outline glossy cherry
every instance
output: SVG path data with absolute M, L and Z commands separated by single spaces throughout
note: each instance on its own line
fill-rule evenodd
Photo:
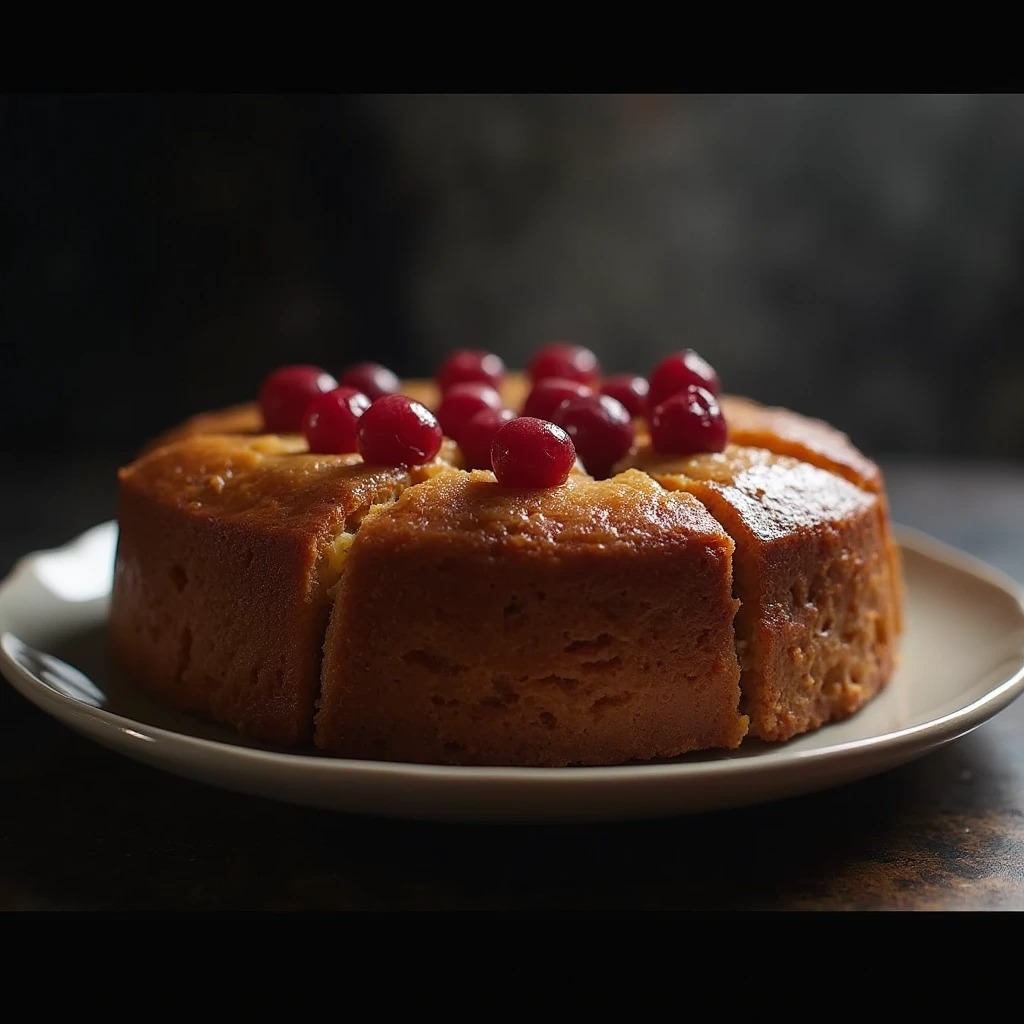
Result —
M 491 466 L 499 483 L 512 487 L 535 488 L 553 488 L 565 483 L 576 461 L 576 453 L 571 438 L 563 429 L 549 421 L 533 417 L 518 416 L 501 425 L 495 434 L 491 450 Z
M 440 364 L 435 375 L 438 386 L 442 393 L 455 384 L 466 382 L 481 382 L 499 389 L 505 377 L 506 369 L 504 362 L 498 355 L 483 349 L 458 349 L 453 352 Z
M 443 393 L 435 414 L 445 434 L 461 443 L 462 429 L 471 416 L 483 409 L 499 410 L 505 405 L 500 394 L 492 385 L 478 381 L 464 381 L 450 386 Z
M 341 375 L 340 383 L 353 387 L 367 395 L 372 403 L 382 396 L 400 393 L 401 383 L 397 375 L 387 367 L 373 361 L 363 361 L 348 366 Z
M 666 399 L 692 385 L 702 387 L 715 395 L 721 394 L 721 383 L 718 374 L 708 362 L 692 349 L 683 349 L 664 358 L 656 365 L 649 375 L 648 409 L 652 409 Z
M 647 402 L 649 391 L 649 382 L 645 377 L 634 374 L 623 373 L 609 376 L 603 379 L 600 384 L 600 392 L 616 399 L 624 406 L 633 418 L 646 416 L 648 408 Z
M 467 420 L 461 429 L 458 443 L 462 454 L 464 467 L 468 469 L 492 469 L 491 452 L 495 435 L 500 427 L 516 417 L 516 413 L 509 408 L 494 409 L 489 407 L 478 411 Z
M 630 451 L 635 441 L 635 427 L 628 411 L 622 403 L 608 395 L 597 394 L 565 401 L 553 412 L 552 420 L 563 428 L 572 440 L 578 456 L 587 472 L 599 480 L 610 475 L 613 466 Z
M 432 460 L 440 449 L 443 438 L 442 428 L 435 416 L 421 403 L 405 395 L 384 395 L 373 402 L 359 418 L 357 429 L 358 450 L 365 462 L 373 464 L 403 466 L 422 465 Z
M 258 401 L 266 431 L 273 433 L 301 433 L 303 424 L 303 417 L 307 407 L 313 398 L 338 386 L 338 381 L 325 370 L 317 366 L 305 364 L 296 364 L 278 367 L 264 378 L 258 393 Z
M 593 386 L 597 384 L 602 374 L 598 359 L 594 352 L 584 346 L 566 343 L 555 343 L 543 347 L 536 351 L 528 363 L 527 371 L 531 381 L 535 383 L 547 377 L 558 377 L 577 381 Z
M 579 381 L 557 377 L 543 378 L 533 385 L 524 403 L 522 410 L 523 415 L 544 419 L 551 419 L 553 411 L 563 402 L 569 399 L 589 396 L 595 393 L 592 387 Z
M 726 446 L 728 438 L 727 424 L 716 396 L 703 387 L 690 385 L 685 390 L 674 395 L 652 409 L 649 424 L 652 448 L 661 454 L 691 454 L 703 452 L 721 452 Z
M 342 454 L 358 451 L 357 428 L 360 417 L 371 405 L 370 399 L 363 393 L 351 387 L 341 385 L 335 389 L 316 396 L 307 407 L 303 422 L 303 432 L 312 453 Z

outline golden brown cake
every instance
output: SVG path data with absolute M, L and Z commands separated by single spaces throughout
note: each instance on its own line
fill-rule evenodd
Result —
M 742 711 L 750 717 L 750 735 L 769 741 L 784 740 L 855 712 L 880 691 L 894 671 L 899 623 L 893 595 L 886 509 L 879 495 L 817 466 L 763 449 L 730 444 L 724 452 L 683 457 L 659 455 L 645 448 L 629 460 L 663 486 L 695 495 L 737 544 L 733 568 L 740 608 L 735 625 L 741 669 Z
M 732 541 L 697 499 L 662 488 L 635 470 L 601 482 L 580 474 L 553 489 L 511 489 L 498 485 L 491 472 L 454 470 L 405 491 L 394 506 L 378 506 L 365 516 L 338 588 L 326 641 L 321 702 L 315 728 L 319 747 L 344 756 L 465 764 L 594 765 L 674 756 L 691 750 L 739 745 L 748 725 L 739 712 L 739 670 L 733 642 Z
M 890 601 L 899 633 L 904 627 L 903 610 L 905 599 L 902 560 L 898 545 L 892 535 L 887 498 L 882 472 L 877 464 L 862 453 L 852 442 L 849 436 L 822 420 L 805 416 L 788 409 L 765 405 L 740 396 L 724 395 L 720 403 L 729 429 L 730 441 L 735 444 L 761 447 L 777 454 L 791 456 L 839 475 L 859 487 L 877 494 L 883 507 L 884 533 L 892 592 Z
M 139 686 L 171 706 L 211 719 L 257 740 L 338 756 L 448 764 L 545 766 L 616 764 L 740 746 L 745 737 L 779 742 L 853 714 L 888 685 L 897 664 L 903 600 L 901 568 L 880 471 L 845 435 L 823 422 L 728 394 L 721 399 L 730 442 L 724 451 L 686 457 L 657 455 L 641 422 L 635 447 L 608 479 L 596 480 L 578 468 L 561 487 L 503 488 L 489 470 L 464 471 L 458 447 L 450 440 L 428 465 L 412 469 L 365 465 L 359 455 L 312 455 L 301 435 L 267 435 L 255 402 L 197 416 L 164 434 L 120 474 L 119 535 L 110 625 L 115 656 Z M 510 374 L 503 385 L 506 403 L 520 409 L 528 387 L 523 374 Z M 407 381 L 403 390 L 433 409 L 439 396 L 432 381 Z
M 300 438 L 197 434 L 155 449 L 120 472 L 119 533 L 109 624 L 115 658 L 141 687 L 175 708 L 201 714 L 251 737 L 290 746 L 312 741 L 313 705 L 319 691 L 320 654 L 330 606 L 328 592 L 338 576 L 351 532 L 374 503 L 392 500 L 424 470 L 409 471 L 394 467 L 366 467 L 358 456 L 312 456 Z

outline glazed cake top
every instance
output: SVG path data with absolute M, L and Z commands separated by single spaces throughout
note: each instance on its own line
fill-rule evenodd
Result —
M 631 469 L 609 480 L 596 481 L 583 474 L 573 474 L 561 487 L 540 489 L 509 488 L 498 485 L 490 471 L 438 471 L 428 481 L 405 491 L 394 505 L 371 512 L 378 535 L 383 529 L 396 547 L 406 540 L 421 545 L 432 543 L 478 548 L 484 551 L 528 551 L 547 556 L 562 556 L 583 551 L 594 553 L 662 549 L 696 541 L 732 551 L 733 542 L 700 502 L 689 494 L 668 492 L 644 473 Z
M 648 474 L 662 486 L 672 489 L 694 489 L 711 488 L 721 493 L 735 509 L 741 521 L 755 538 L 768 542 L 826 523 L 842 522 L 861 514 L 878 500 L 874 494 L 855 485 L 837 474 L 792 457 L 774 454 L 766 449 L 729 444 L 723 452 L 688 456 L 660 455 L 645 445 L 619 468 L 635 467 Z
M 863 454 L 852 442 L 848 435 L 823 420 L 812 418 L 781 407 L 767 406 L 747 398 L 733 395 L 722 395 L 720 404 L 727 423 L 730 440 L 735 443 L 767 448 L 779 454 L 794 456 L 839 473 L 858 485 L 877 492 L 882 490 L 882 474 L 877 464 Z
M 862 487 L 878 492 L 882 490 L 882 475 L 878 466 L 854 445 L 848 435 L 823 420 L 808 417 L 784 408 L 764 405 L 749 398 L 727 394 L 720 397 L 720 403 L 727 423 L 730 441 L 737 444 L 766 448 L 777 453 L 792 456 L 836 472 Z M 263 432 L 262 417 L 257 403 L 250 402 L 198 414 L 164 433 L 149 446 L 147 451 L 183 437 L 198 434 L 258 434 Z M 509 374 L 502 386 L 502 394 L 510 408 L 520 409 L 529 389 L 528 380 L 520 373 Z M 438 387 L 433 381 L 416 379 L 403 382 L 403 392 L 432 408 L 438 403 Z M 642 443 L 647 437 L 642 429 L 637 439 Z
M 415 478 L 422 477 L 431 467 L 421 467 L 414 472 L 400 467 L 367 466 L 358 454 L 322 455 L 309 453 L 302 437 L 266 435 L 253 436 L 204 434 L 187 437 L 151 451 L 120 471 L 119 479 L 126 493 L 141 493 L 162 505 L 199 517 L 228 521 L 235 520 L 276 530 L 308 531 L 339 530 L 385 493 L 396 495 Z

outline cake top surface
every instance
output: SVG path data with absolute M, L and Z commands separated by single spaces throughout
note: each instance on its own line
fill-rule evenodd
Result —
M 723 394 L 720 399 L 731 442 L 765 448 L 831 469 L 863 487 L 876 491 L 882 490 L 882 476 L 878 465 L 862 453 L 845 433 L 826 422 L 781 407 L 769 406 L 742 396 Z M 264 432 L 261 413 L 255 401 L 197 414 L 165 432 L 148 447 L 148 451 L 184 437 L 200 434 L 227 434 L 256 435 Z M 403 381 L 402 392 L 432 408 L 436 407 L 440 393 L 435 382 L 426 378 Z M 529 382 L 522 373 L 509 373 L 501 389 L 509 408 L 520 409 L 529 390 Z M 648 437 L 642 422 L 638 427 L 638 441 L 641 447 Z
M 861 514 L 878 500 L 876 496 L 836 474 L 795 458 L 776 454 L 765 449 L 730 444 L 723 452 L 681 456 L 660 455 L 647 447 L 641 448 L 628 463 L 648 474 L 663 487 L 691 491 L 704 498 L 710 490 L 722 496 L 753 536 L 769 541 L 790 537 L 797 531 L 819 527 L 822 523 L 840 523 Z
M 310 455 L 302 437 L 267 435 L 250 436 L 204 434 L 189 436 L 153 450 L 120 471 L 121 486 L 128 492 L 141 493 L 163 505 L 203 517 L 244 520 L 254 525 L 262 522 L 273 529 L 342 529 L 351 518 L 359 516 L 384 490 L 396 493 L 413 480 L 429 473 L 431 466 L 409 470 L 396 466 L 367 466 L 358 454 Z
M 753 535 L 767 540 L 855 516 L 884 496 L 880 471 L 842 432 L 825 422 L 739 396 L 718 393 L 720 383 L 713 369 L 689 350 L 666 358 L 646 379 L 649 403 L 630 413 L 613 401 L 624 421 L 595 415 L 596 397 L 575 421 L 570 398 L 552 412 L 531 413 L 534 393 L 549 381 L 535 379 L 536 359 L 525 372 L 502 371 L 492 382 L 517 430 L 508 422 L 484 456 L 470 452 L 448 400 L 461 385 L 447 380 L 453 370 L 483 370 L 482 353 L 461 352 L 440 367 L 436 378 L 400 381 L 391 371 L 369 362 L 349 368 L 367 388 L 389 388 L 354 412 L 360 425 L 327 441 L 312 433 L 307 411 L 301 433 L 289 433 L 299 409 L 289 410 L 297 388 L 309 410 L 329 404 L 310 400 L 307 389 L 347 390 L 319 367 L 287 366 L 267 377 L 258 401 L 196 415 L 166 433 L 120 475 L 124 487 L 191 514 L 303 529 L 353 530 L 372 503 L 400 499 L 389 513 L 394 536 L 415 531 L 449 538 L 470 532 L 495 542 L 544 546 L 638 544 L 679 531 L 711 538 L 725 535 L 702 503 L 710 501 L 713 515 L 724 500 L 730 520 L 738 519 Z M 398 419 L 383 416 L 385 405 L 411 401 L 440 442 L 407 459 L 378 448 L 378 433 L 404 430 Z M 568 480 L 542 481 L 530 464 L 545 459 L 527 427 L 558 419 L 552 429 L 578 458 Z M 572 361 L 587 350 L 556 345 L 537 354 L 540 363 L 555 361 L 569 373 L 586 368 Z M 583 375 L 593 396 L 609 380 Z M 693 384 L 692 372 L 701 373 L 714 395 Z M 602 462 L 602 451 L 621 442 L 617 452 Z M 585 433 L 601 437 L 597 452 Z M 514 472 L 505 468 L 509 458 L 520 460 Z M 688 406 L 679 405 L 684 378 Z
M 778 453 L 799 456 L 820 466 L 830 468 L 863 487 L 877 491 L 882 489 L 882 474 L 877 464 L 862 453 L 845 433 L 825 421 L 803 415 L 789 409 L 765 405 L 737 395 L 722 395 L 721 404 L 728 426 L 730 439 L 736 443 L 770 448 Z
M 528 550 L 541 553 L 581 551 L 610 551 L 670 548 L 698 541 L 732 551 L 733 542 L 700 502 L 688 494 L 667 491 L 644 473 L 631 469 L 610 479 L 598 481 L 576 472 L 560 487 L 539 489 L 502 487 L 488 471 L 439 471 L 421 485 L 406 490 L 385 515 L 372 511 L 365 524 L 373 523 L 373 534 L 398 545 L 404 539 L 472 547 Z

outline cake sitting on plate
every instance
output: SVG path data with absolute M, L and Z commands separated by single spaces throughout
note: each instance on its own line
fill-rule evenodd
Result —
M 270 372 L 253 402 L 195 416 L 160 436 L 119 473 L 118 540 L 109 627 L 114 656 L 133 684 L 159 701 L 282 749 L 340 757 L 436 764 L 563 767 L 648 762 L 698 751 L 730 751 L 749 741 L 781 743 L 854 714 L 886 688 L 895 673 L 903 624 L 902 570 L 880 471 L 842 432 L 819 420 L 724 393 L 715 370 L 691 349 L 668 354 L 648 375 L 603 375 L 592 351 L 564 343 L 541 348 L 522 372 L 509 373 L 495 353 L 454 351 L 431 380 L 405 380 L 374 363 L 354 363 L 336 378 L 320 367 L 288 366 Z

